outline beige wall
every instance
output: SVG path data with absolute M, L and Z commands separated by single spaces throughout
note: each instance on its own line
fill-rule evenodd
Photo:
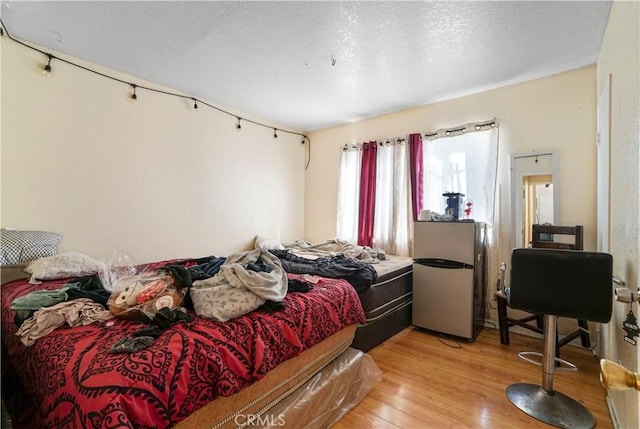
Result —
M 604 91 L 611 74 L 610 101 L 610 202 L 609 247 L 614 259 L 614 274 L 626 281 L 627 287 L 634 290 L 639 287 L 640 249 L 640 236 L 638 228 L 640 217 L 640 21 L 640 7 L 638 2 L 617 2 L 613 3 L 598 63 L 598 92 Z M 640 370 L 640 349 L 625 342 L 622 323 L 630 309 L 640 318 L 640 308 L 637 303 L 631 306 L 613 301 L 614 314 L 609 326 L 611 343 L 608 358 L 620 363 L 634 371 Z M 640 427 L 640 393 L 632 390 L 608 392 L 621 428 Z
M 559 169 L 556 184 L 560 197 L 560 224 L 580 224 L 585 226 L 585 248 L 596 249 L 596 67 L 589 66 L 573 71 L 502 88 L 416 108 L 312 133 L 313 155 L 306 177 L 305 238 L 312 242 L 334 237 L 336 233 L 336 197 L 341 148 L 344 144 L 405 135 L 414 132 L 424 132 L 497 117 L 500 121 L 499 162 L 499 215 L 500 227 L 497 232 L 498 252 L 490 260 L 489 296 L 493 294 L 499 261 L 508 259 L 511 247 L 510 217 L 511 205 L 509 173 L 509 154 L 552 149 L 557 149 Z
M 496 117 L 500 120 L 499 181 L 502 220 L 510 220 L 509 170 L 509 154 L 550 149 L 558 149 L 559 164 L 560 222 L 566 224 L 581 224 L 585 226 L 586 248 L 595 248 L 595 183 L 596 154 L 595 147 L 596 119 L 596 82 L 595 65 L 581 69 L 495 90 L 420 107 L 312 133 L 313 157 L 307 176 L 305 236 L 308 240 L 313 241 L 334 237 L 336 233 L 336 197 L 341 148 L 344 144 L 405 135 L 412 132 L 423 132 Z M 510 233 L 507 222 L 502 222 L 501 241 L 508 248 Z
M 301 144 L 301 137 L 283 133 L 275 140 L 271 129 L 244 123 L 240 133 L 235 129 L 236 119 L 203 106 L 194 111 L 192 101 L 140 90 L 137 103 L 129 99 L 130 87 L 95 75 L 55 60 L 50 77 L 43 77 L 42 70 L 46 57 L 6 39 L 2 44 L 1 223 L 3 227 L 57 231 L 64 235 L 60 250 L 78 250 L 100 259 L 110 258 L 115 250 L 126 252 L 140 262 L 169 258 L 228 254 L 246 248 L 257 233 L 286 241 L 303 236 L 305 146 Z M 145 85 L 142 81 L 106 70 L 110 74 Z

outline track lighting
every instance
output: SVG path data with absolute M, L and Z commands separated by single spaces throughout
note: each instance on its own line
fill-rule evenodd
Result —
M 278 138 L 277 132 L 277 128 L 274 128 L 274 132 L 273 136 L 274 138 Z
M 134 84 L 131 84 L 133 90 L 133 94 L 132 92 L 131 97 L 134 101 L 137 100 L 136 87 L 138 87 Z
M 45 76 L 49 76 L 50 73 L 52 69 L 51 66 L 52 55 L 48 54 L 48 63 L 44 66 L 43 73 Z
M 475 127 L 476 130 L 480 130 L 482 126 L 480 124 L 476 124 Z
M 198 109 L 197 101 L 194 97 L 193 99 L 194 103 L 193 107 L 194 109 Z
M 239 130 L 242 128 L 241 123 L 241 118 L 239 117 L 237 117 L 237 120 L 236 129 Z

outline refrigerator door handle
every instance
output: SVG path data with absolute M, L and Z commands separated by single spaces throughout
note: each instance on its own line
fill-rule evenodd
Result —
M 474 269 L 473 265 L 467 264 L 462 262 L 444 259 L 436 258 L 414 258 L 414 263 L 421 265 L 437 268 L 450 269 Z

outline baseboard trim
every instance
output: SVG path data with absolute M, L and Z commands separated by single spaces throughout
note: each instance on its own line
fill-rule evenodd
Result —
M 621 429 L 621 427 L 613 401 L 610 397 L 611 396 L 607 395 L 606 398 L 607 405 L 612 423 L 614 429 Z

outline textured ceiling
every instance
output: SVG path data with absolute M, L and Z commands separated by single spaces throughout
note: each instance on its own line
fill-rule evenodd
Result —
M 170 87 L 210 103 L 235 109 L 303 131 L 311 131 L 424 104 L 460 96 L 569 70 L 596 62 L 609 13 L 610 1 L 546 1 L 348 2 L 222 2 L 218 1 L 172 2 L 6 1 L 2 1 L 0 16 L 13 37 Z

